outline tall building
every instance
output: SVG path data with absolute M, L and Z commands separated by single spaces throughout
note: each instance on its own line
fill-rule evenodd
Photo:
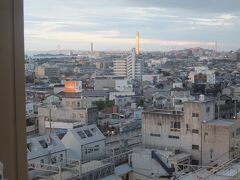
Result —
M 237 68 L 240 69 L 240 49 L 238 49 L 235 53 L 234 57 L 235 55 L 234 59 L 236 60 L 237 64 Z
M 136 55 L 139 55 L 140 54 L 139 43 L 139 32 L 137 32 L 136 35 Z
M 131 56 L 130 54 L 126 59 L 122 60 L 118 60 L 114 61 L 114 74 L 118 76 L 128 77 L 126 78 L 130 79 L 134 79 L 141 80 L 142 74 L 142 62 L 141 60 L 137 58 L 136 53 L 134 47 L 131 52 Z
M 91 53 L 93 53 L 93 42 L 91 42 Z

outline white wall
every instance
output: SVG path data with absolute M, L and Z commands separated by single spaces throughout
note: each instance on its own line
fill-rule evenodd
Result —
M 115 90 L 123 92 L 126 91 L 133 91 L 133 86 L 129 81 L 128 79 L 125 79 L 121 80 L 116 80 L 115 89 Z
M 115 97 L 118 96 L 129 96 L 133 95 L 131 96 L 135 95 L 135 92 L 110 92 L 109 95 L 109 100 L 115 100 Z

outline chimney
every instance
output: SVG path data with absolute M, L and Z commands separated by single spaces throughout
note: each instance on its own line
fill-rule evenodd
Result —
M 139 55 L 140 52 L 139 47 L 139 32 L 137 32 L 136 35 L 136 55 Z

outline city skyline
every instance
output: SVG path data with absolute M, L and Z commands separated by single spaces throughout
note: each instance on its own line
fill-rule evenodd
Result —
M 134 0 L 130 1 L 124 0 L 121 1 L 97 0 L 87 2 L 70 0 L 67 4 L 64 0 L 57 0 L 36 2 L 32 0 L 25 0 L 25 50 L 56 50 L 59 46 L 64 49 L 90 50 L 90 43 L 93 42 L 95 50 L 128 50 L 132 47 L 135 47 L 135 35 L 138 30 L 140 34 L 140 50 L 148 51 L 181 49 L 191 47 L 199 47 L 214 49 L 214 41 L 218 40 L 218 50 L 235 50 L 239 48 L 240 40 L 238 33 L 240 30 L 240 12 L 238 12 L 239 2 L 233 0 L 229 1 L 219 0 L 206 0 L 199 2 L 187 0 L 179 2 L 175 0 L 169 1 L 164 0 L 159 2 L 155 0 L 145 1 L 142 0 L 138 1 Z

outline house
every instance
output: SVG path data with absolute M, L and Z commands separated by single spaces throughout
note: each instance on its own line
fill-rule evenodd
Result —
M 64 162 L 64 161 L 67 157 L 67 150 L 61 141 L 58 137 L 58 136 L 54 134 L 49 134 L 51 135 L 47 135 L 35 137 L 27 139 L 27 155 L 28 161 L 31 165 L 31 163 L 50 164 L 60 164 Z
M 62 142 L 69 151 L 68 154 L 68 158 L 79 159 L 83 161 L 92 160 L 102 158 L 105 154 L 105 142 L 106 138 L 105 137 L 95 124 L 91 124 L 93 125 L 85 126 L 73 129 L 69 129 L 65 136 L 62 138 Z

